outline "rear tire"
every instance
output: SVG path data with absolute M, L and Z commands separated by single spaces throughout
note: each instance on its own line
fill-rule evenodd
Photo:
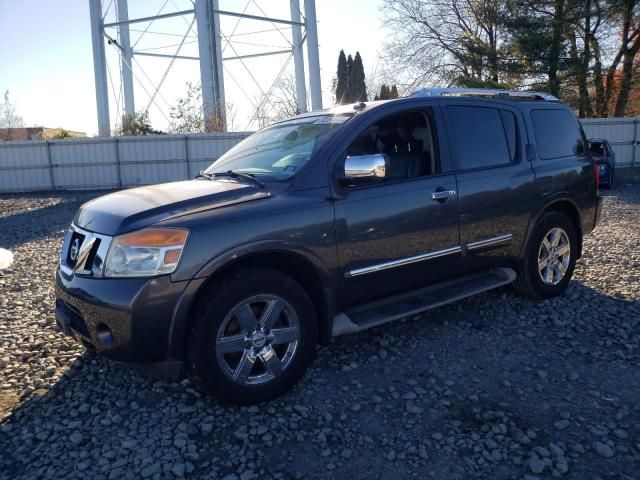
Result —
M 572 276 L 577 258 L 578 246 L 576 228 L 568 217 L 558 212 L 546 212 L 536 223 L 525 250 L 520 270 L 516 279 L 512 284 L 514 289 L 520 294 L 531 298 L 542 299 L 556 296 L 565 291 Z
M 251 268 L 234 271 L 208 286 L 201 296 L 190 331 L 187 355 L 189 375 L 196 387 L 226 403 L 239 404 L 253 404 L 270 400 L 282 394 L 301 378 L 313 357 L 317 340 L 317 317 L 313 304 L 305 290 L 291 278 L 281 272 L 264 268 Z

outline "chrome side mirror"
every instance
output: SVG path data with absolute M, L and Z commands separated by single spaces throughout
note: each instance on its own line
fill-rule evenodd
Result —
M 387 171 L 389 167 L 389 157 L 385 154 L 371 154 L 369 155 L 347 156 L 345 160 L 344 173 L 343 181 L 348 184 L 356 184 L 379 181 L 383 180 L 386 176 Z

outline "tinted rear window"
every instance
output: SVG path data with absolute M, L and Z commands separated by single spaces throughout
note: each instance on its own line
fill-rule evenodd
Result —
M 579 125 L 574 115 L 567 110 L 555 109 L 546 109 L 542 110 L 533 110 L 531 114 L 539 156 L 543 159 L 550 159 L 568 156 L 581 155 L 584 153 L 583 143 Z
M 499 110 L 493 108 L 450 106 L 448 110 L 457 151 L 458 151 L 459 169 L 468 169 L 509 164 L 512 158 L 505 134 L 503 124 Z M 508 128 L 513 131 L 514 127 Z

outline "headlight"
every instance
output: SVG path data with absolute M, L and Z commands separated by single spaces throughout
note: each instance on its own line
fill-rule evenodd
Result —
M 150 228 L 115 237 L 111 243 L 105 264 L 105 277 L 144 277 L 172 273 L 176 268 L 180 259 L 188 234 L 187 230 L 177 229 Z

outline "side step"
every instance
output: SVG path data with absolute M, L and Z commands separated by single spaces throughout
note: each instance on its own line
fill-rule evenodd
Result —
M 455 279 L 366 304 L 353 307 L 339 314 L 334 318 L 332 335 L 336 336 L 360 331 L 457 301 L 476 294 L 509 284 L 515 280 L 516 272 L 510 268 L 495 268 L 487 271 L 471 274 Z

